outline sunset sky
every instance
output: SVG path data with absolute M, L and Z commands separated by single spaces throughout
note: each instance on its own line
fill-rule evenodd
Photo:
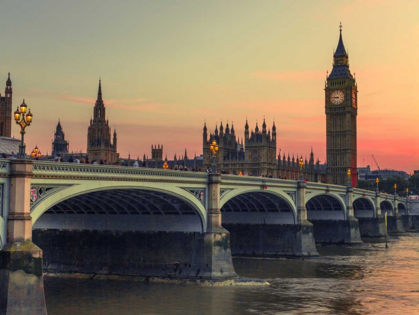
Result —
M 27 131 L 26 142 L 29 153 L 37 143 L 42 152 L 50 152 L 55 127 L 60 118 L 71 151 L 86 151 L 87 130 L 97 92 L 98 78 L 102 78 L 103 95 L 110 124 L 118 132 L 118 150 L 122 157 L 151 155 L 151 144 L 162 144 L 169 159 L 175 154 L 182 155 L 186 146 L 189 157 L 202 154 L 202 129 L 205 119 L 210 131 L 219 123 L 234 122 L 236 134 L 243 136 L 246 116 L 252 129 L 265 116 L 269 127 L 275 119 L 278 134 L 277 147 L 286 152 L 308 156 L 312 145 L 316 157 L 325 163 L 326 149 L 325 133 L 324 86 L 326 71 L 331 71 L 333 52 L 338 42 L 340 21 L 343 25 L 343 39 L 349 54 L 350 70 L 355 73 L 358 85 L 358 166 L 369 165 L 376 168 L 371 156 L 375 156 L 381 168 L 400 169 L 410 172 L 419 167 L 419 0 L 293 1 L 124 1 L 7 1 L 0 4 L 1 16 L 0 84 L 4 85 L 9 71 L 13 82 L 15 108 L 25 99 L 34 115 L 34 121 Z M 18 125 L 13 125 L 12 133 L 19 138 Z

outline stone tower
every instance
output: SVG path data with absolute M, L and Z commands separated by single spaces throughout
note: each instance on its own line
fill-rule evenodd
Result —
M 333 68 L 330 74 L 327 78 L 325 86 L 325 101 L 327 149 L 328 181 L 333 184 L 347 185 L 348 181 L 347 172 L 351 168 L 351 179 L 352 185 L 357 186 L 357 86 L 356 81 L 349 69 L 348 55 L 344 46 L 342 36 L 342 26 L 340 26 L 340 33 L 338 45 L 333 57 Z
M 111 131 L 109 126 L 109 122 L 106 118 L 106 109 L 102 98 L 101 81 L 100 79 L 97 98 L 94 109 L 93 119 L 90 120 L 90 125 L 88 128 L 87 151 L 89 161 L 93 162 L 94 161 L 101 162 L 105 164 L 112 164 L 118 162 L 119 155 L 117 152 L 117 139 L 116 130 L 114 130 L 113 137 L 113 141 L 111 141 Z
M 57 156 L 61 156 L 63 158 L 68 152 L 69 142 L 65 140 L 65 135 L 62 128 L 60 121 L 59 121 L 57 125 L 56 130 L 54 136 L 54 140 L 52 143 L 52 155 L 53 157 Z
M 163 159 L 163 145 L 157 144 L 159 145 L 153 145 L 151 146 L 152 156 L 152 160 L 157 161 L 162 161 Z
M 273 126 L 273 133 L 271 137 L 270 129 L 268 132 L 266 123 L 264 118 L 261 132 L 257 123 L 255 129 L 249 133 L 248 124 L 246 119 L 245 132 L 245 147 L 246 151 L 245 160 L 248 166 L 247 173 L 254 176 L 267 175 L 271 175 L 276 176 L 277 172 L 276 155 L 276 128 L 274 123 Z
M 12 96 L 13 92 L 12 87 L 12 82 L 10 78 L 10 73 L 8 73 L 8 78 L 6 82 L 5 95 L 2 97 L 0 93 L 0 136 L 7 137 L 11 137 L 12 112 Z

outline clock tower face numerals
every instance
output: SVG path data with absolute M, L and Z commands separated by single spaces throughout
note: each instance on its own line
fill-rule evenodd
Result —
M 330 99 L 331 103 L 335 105 L 339 105 L 343 103 L 344 99 L 344 94 L 343 92 L 338 90 L 339 91 L 336 91 L 332 92 Z

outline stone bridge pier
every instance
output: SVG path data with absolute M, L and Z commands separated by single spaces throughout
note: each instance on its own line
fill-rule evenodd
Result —
M 401 203 L 397 196 L 386 196 L 382 198 L 380 193 L 376 191 L 373 200 L 365 194 L 361 197 L 355 200 L 354 204 L 355 210 L 355 215 L 359 221 L 361 236 L 366 237 L 384 237 L 386 233 L 385 220 L 385 213 L 387 213 L 387 233 L 403 233 L 405 230 L 404 224 L 406 224 L 406 228 L 412 224 L 411 216 L 408 215 L 404 203 Z M 400 208 L 403 211 L 402 216 L 399 212 Z
M 362 243 L 360 232 L 358 219 L 354 217 L 353 200 L 353 187 L 347 187 L 345 194 L 341 196 L 331 195 L 329 187 L 325 193 L 312 198 L 308 201 L 306 206 L 309 211 L 309 220 L 314 226 L 314 234 L 316 242 L 334 244 L 358 244 Z
M 25 160 L 12 160 L 10 163 L 10 194 L 9 198 L 10 202 L 7 223 L 7 243 L 0 252 L 0 314 L 47 314 L 45 301 L 42 270 L 43 260 L 43 251 L 32 242 L 32 221 L 30 213 L 30 194 L 32 170 L 32 162 Z

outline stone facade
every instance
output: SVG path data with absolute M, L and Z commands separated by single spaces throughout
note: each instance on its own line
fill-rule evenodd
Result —
M 95 161 L 107 164 L 112 164 L 117 162 L 119 158 L 119 154 L 117 152 L 117 137 L 116 130 L 114 130 L 113 137 L 113 141 L 111 141 L 111 130 L 109 126 L 109 122 L 106 118 L 106 109 L 102 98 L 101 81 L 99 80 L 98 94 L 93 113 L 93 119 L 90 120 L 90 125 L 88 129 L 87 150 L 88 158 L 91 162 Z
M 328 177 L 328 182 L 333 184 L 344 185 L 348 183 L 347 171 L 351 168 L 351 181 L 353 186 L 356 187 L 358 182 L 357 167 L 357 113 L 358 109 L 357 100 L 357 86 L 356 81 L 349 69 L 348 55 L 343 44 L 342 33 L 341 29 L 338 45 L 333 57 L 334 60 L 332 72 L 327 77 L 325 85 L 325 103 L 326 123 L 327 151 Z
M 56 130 L 54 134 L 54 140 L 52 143 L 52 157 L 59 156 L 63 157 L 67 155 L 68 153 L 69 142 L 65 140 L 65 135 L 62 128 L 60 121 L 59 121 L 57 125 Z
M 152 145 L 151 148 L 152 160 L 155 161 L 162 161 L 163 159 L 163 145 L 157 144 L 159 145 Z
M 236 136 L 233 123 L 230 130 L 228 122 L 224 131 L 222 122 L 218 131 L 217 125 L 214 133 L 208 136 L 206 124 L 204 125 L 203 134 L 203 155 L 204 161 L 203 163 L 205 168 L 211 167 L 212 161 L 212 154 L 209 149 L 210 144 L 214 139 L 219 146 L 219 150 L 216 156 L 217 169 L 228 171 L 233 174 L 246 173 L 253 176 L 268 175 L 277 176 L 276 149 L 276 128 L 274 123 L 272 127 L 272 132 L 267 130 L 265 119 L 264 119 L 261 131 L 257 123 L 254 131 L 249 131 L 249 126 L 246 120 L 244 143 L 242 138 L 241 143 Z M 245 154 L 245 147 L 248 153 Z
M 12 86 L 12 82 L 10 78 L 10 74 L 9 72 L 7 82 L 6 80 L 5 94 L 3 97 L 0 93 L 0 136 L 5 137 L 11 137 L 12 112 L 12 97 L 13 91 Z
M 267 129 L 266 122 L 264 118 L 261 131 L 257 123 L 254 130 L 249 131 L 249 126 L 247 120 L 245 125 L 244 142 L 239 140 L 235 133 L 234 124 L 229 128 L 228 122 L 224 131 L 222 122 L 219 128 L 216 125 L 214 133 L 208 135 L 206 124 L 204 124 L 203 133 L 203 168 L 211 167 L 212 163 L 212 154 L 209 148 L 211 142 L 215 140 L 219 147 L 216 157 L 217 171 L 225 171 L 232 174 L 239 174 L 255 176 L 265 176 L 280 177 L 286 179 L 298 179 L 300 170 L 299 161 L 299 157 L 292 157 L 292 160 L 289 154 L 287 159 L 284 153 L 281 161 L 281 155 L 276 156 L 277 148 L 276 142 L 277 138 L 275 122 L 272 126 L 272 131 Z M 325 181 L 325 173 L 320 171 L 319 160 L 315 164 L 313 151 L 311 149 L 310 160 L 305 159 L 303 167 L 303 178 L 312 181 Z

